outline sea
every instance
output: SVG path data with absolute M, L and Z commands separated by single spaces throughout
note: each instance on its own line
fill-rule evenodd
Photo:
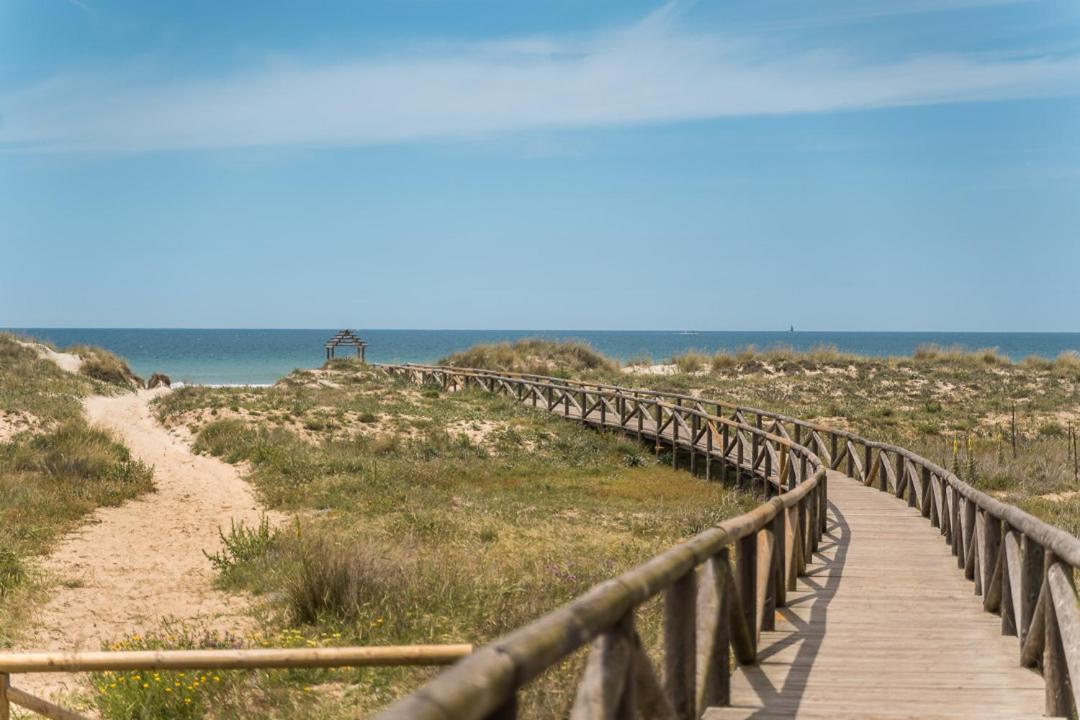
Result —
M 623 361 L 647 356 L 657 363 L 690 350 L 712 353 L 720 350 L 733 351 L 752 346 L 761 349 L 785 346 L 804 351 L 819 346 L 833 346 L 842 351 L 875 356 L 909 355 L 920 345 L 931 343 L 972 349 L 993 348 L 1015 360 L 1032 355 L 1053 358 L 1065 351 L 1080 351 L 1080 333 L 886 332 L 741 331 L 426 330 L 358 329 L 357 334 L 368 343 L 367 360 L 375 362 L 406 362 L 429 363 L 476 344 L 535 337 L 558 340 L 583 340 L 601 353 Z M 324 344 L 338 329 L 112 329 L 90 328 L 7 328 L 9 332 L 45 340 L 61 348 L 76 344 L 99 345 L 125 358 L 135 372 L 145 377 L 157 371 L 167 374 L 173 382 L 212 385 L 270 385 L 296 368 L 318 368 L 325 360 Z

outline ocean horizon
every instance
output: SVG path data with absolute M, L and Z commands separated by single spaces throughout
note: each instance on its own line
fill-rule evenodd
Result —
M 994 348 L 1015 361 L 1031 355 L 1052 358 L 1066 351 L 1080 352 L 1080 333 L 997 332 L 735 331 L 591 330 L 445 330 L 357 329 L 357 333 L 368 343 L 367 360 L 374 362 L 406 362 L 429 363 L 476 344 L 534 337 L 557 340 L 582 340 L 601 352 L 622 362 L 644 357 L 660 362 L 690 350 L 708 353 L 737 350 L 750 346 L 763 349 L 785 346 L 801 351 L 824 345 L 848 352 L 873 356 L 910 355 L 919 345 L 930 344 L 968 349 Z M 319 367 L 325 360 L 324 344 L 338 329 L 144 329 L 122 328 L 6 328 L 2 330 L 40 339 L 62 348 L 77 344 L 99 345 L 125 358 L 135 372 L 143 376 L 162 371 L 175 382 L 212 385 L 271 384 L 295 369 Z

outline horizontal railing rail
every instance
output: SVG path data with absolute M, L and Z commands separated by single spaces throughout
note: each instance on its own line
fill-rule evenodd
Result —
M 478 650 L 384 712 L 382 718 L 438 719 L 507 718 L 515 716 L 519 689 L 584 645 L 591 646 L 574 704 L 573 718 L 613 717 L 615 709 L 635 706 L 648 718 L 695 718 L 709 706 L 730 704 L 730 655 L 740 664 L 755 664 L 761 631 L 774 629 L 775 609 L 786 605 L 787 594 L 812 561 L 825 527 L 827 483 L 825 466 L 814 453 L 785 434 L 710 412 L 703 406 L 655 394 L 640 394 L 553 379 L 432 367 L 380 365 L 385 371 L 421 383 L 436 383 L 450 391 L 475 386 L 594 425 L 612 428 L 671 447 L 673 463 L 682 449 L 694 469 L 700 455 L 710 476 L 716 464 L 723 476 L 758 477 L 767 500 L 753 510 L 704 531 L 619 576 L 602 583 L 567 604 Z M 658 674 L 635 629 L 635 612 L 650 599 L 663 595 L 663 671 Z
M 11 675 L 25 673 L 55 673 L 208 670 L 239 670 L 392 666 L 425 666 L 448 665 L 468 655 L 473 649 L 472 644 L 355 647 L 225 649 L 79 652 L 0 652 L 0 720 L 8 720 L 12 704 L 54 720 L 88 720 L 84 715 L 32 694 L 11 685 Z
M 649 437 L 672 447 L 673 464 L 679 448 L 689 450 L 692 470 L 697 455 L 705 456 L 707 476 L 713 462 L 732 463 L 732 452 L 743 452 L 733 463 L 762 477 L 773 478 L 774 449 L 760 452 L 755 443 L 770 447 L 780 437 L 801 450 L 800 462 L 815 461 L 895 496 L 917 510 L 941 533 L 986 611 L 1000 615 L 1002 632 L 1018 638 L 1020 663 L 1041 671 L 1046 687 L 1046 714 L 1066 717 L 1080 708 L 1080 616 L 1072 577 L 1080 564 L 1080 539 L 1025 512 L 985 494 L 946 469 L 902 447 L 873 441 L 845 431 L 752 407 L 689 395 L 531 374 L 424 365 L 384 365 L 385 370 L 453 388 L 475 386 L 491 391 L 509 392 L 511 387 L 529 388 L 523 400 L 558 410 L 572 417 L 582 413 L 586 422 L 635 431 L 643 438 L 642 408 L 653 414 L 652 421 L 660 431 Z M 720 451 L 715 447 L 719 428 L 727 429 Z M 702 421 L 707 419 L 710 429 L 703 441 L 699 435 Z M 823 489 L 818 521 L 824 523 Z M 772 478 L 765 486 L 779 487 Z M 740 440 L 729 445 L 731 434 Z

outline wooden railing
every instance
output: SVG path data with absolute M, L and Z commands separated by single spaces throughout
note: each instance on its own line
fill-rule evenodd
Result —
M 285 648 L 137 651 L 111 651 L 76 653 L 47 652 L 43 653 L 0 653 L 0 720 L 9 720 L 10 706 L 15 705 L 54 720 L 89 720 L 83 715 L 12 686 L 10 680 L 12 673 L 64 673 L 126 671 L 240 670 L 294 668 L 320 668 L 425 665 L 447 665 L 467 655 L 473 650 L 470 644 L 428 645 L 324 648 Z
M 815 544 L 824 524 L 826 466 L 888 493 L 914 507 L 940 532 L 986 610 L 1000 615 L 1002 633 L 1018 638 L 1020 664 L 1040 670 L 1046 685 L 1046 715 L 1071 716 L 1080 709 L 1080 619 L 1073 577 L 1080 564 L 1080 539 L 981 492 L 942 467 L 906 449 L 768 411 L 692 396 L 535 375 L 433 366 L 383 366 L 388 372 L 451 389 L 477 387 L 594 424 L 620 429 L 671 447 L 673 464 L 679 451 L 688 452 L 692 470 L 701 456 L 708 476 L 714 463 L 770 479 L 764 487 L 789 491 L 749 514 L 719 525 L 708 540 L 690 540 L 716 552 L 664 575 L 644 593 L 597 588 L 570 605 L 490 645 L 388 710 L 384 718 L 510 717 L 493 713 L 499 707 L 509 707 L 515 690 L 575 647 L 599 636 L 591 653 L 625 665 L 625 645 L 633 635 L 627 624 L 633 607 L 659 592 L 678 595 L 680 585 L 721 586 L 730 579 L 724 546 L 766 531 L 769 521 L 758 514 L 778 500 L 812 507 L 814 532 L 805 542 Z M 573 635 L 577 643 L 560 653 L 534 651 L 530 638 L 541 630 L 553 636 Z M 583 625 L 576 614 L 607 600 L 630 614 L 606 614 Z M 500 699 L 504 705 L 479 704 L 488 714 L 465 711 L 461 702 L 474 691 Z M 694 718 L 705 706 L 687 706 L 677 688 L 668 693 L 676 717 Z M 707 653 L 722 652 L 715 638 L 697 638 L 699 662 L 713 668 L 718 661 Z M 646 568 L 686 546 L 679 546 L 627 574 L 630 588 Z M 675 626 L 667 652 L 678 654 L 688 632 Z M 481 690 L 467 690 L 468 671 L 490 679 Z M 594 662 L 581 687 L 599 687 Z M 687 580 L 699 564 L 709 569 L 702 581 Z M 677 685 L 685 675 L 676 661 L 669 669 Z M 733 622 L 730 631 L 733 638 L 750 626 Z M 607 717 L 615 715 L 583 712 L 576 717 Z M 785 481 L 771 480 L 780 464 Z M 606 685 L 608 696 L 624 684 Z M 745 651 L 739 661 L 753 662 L 752 654 Z M 741 599 L 744 588 L 727 596 Z
M 615 428 L 686 453 L 693 467 L 701 457 L 710 476 L 715 464 L 722 474 L 758 478 L 767 500 L 750 512 L 718 524 L 621 575 L 596 586 L 573 601 L 475 652 L 384 712 L 381 718 L 419 720 L 515 717 L 519 689 L 576 650 L 592 643 L 574 705 L 573 718 L 629 717 L 634 708 L 650 718 L 697 718 L 706 707 L 730 703 L 730 656 L 743 665 L 756 663 L 760 631 L 773 629 L 776 608 L 786 606 L 786 596 L 811 561 L 825 527 L 826 471 L 817 455 L 785 434 L 708 411 L 706 403 L 553 379 L 433 367 L 381 365 L 387 372 L 448 389 L 483 388 L 587 423 Z M 644 651 L 634 626 L 636 609 L 659 594 L 663 596 L 663 673 L 658 673 Z

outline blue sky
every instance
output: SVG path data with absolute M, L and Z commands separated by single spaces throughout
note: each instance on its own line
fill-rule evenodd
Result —
M 93 0 L 6 0 L 0 7 L 0 326 L 683 329 L 958 330 L 1080 330 L 1080 4 L 1055 0 L 761 0 L 715 3 L 437 1 L 158 3 Z

